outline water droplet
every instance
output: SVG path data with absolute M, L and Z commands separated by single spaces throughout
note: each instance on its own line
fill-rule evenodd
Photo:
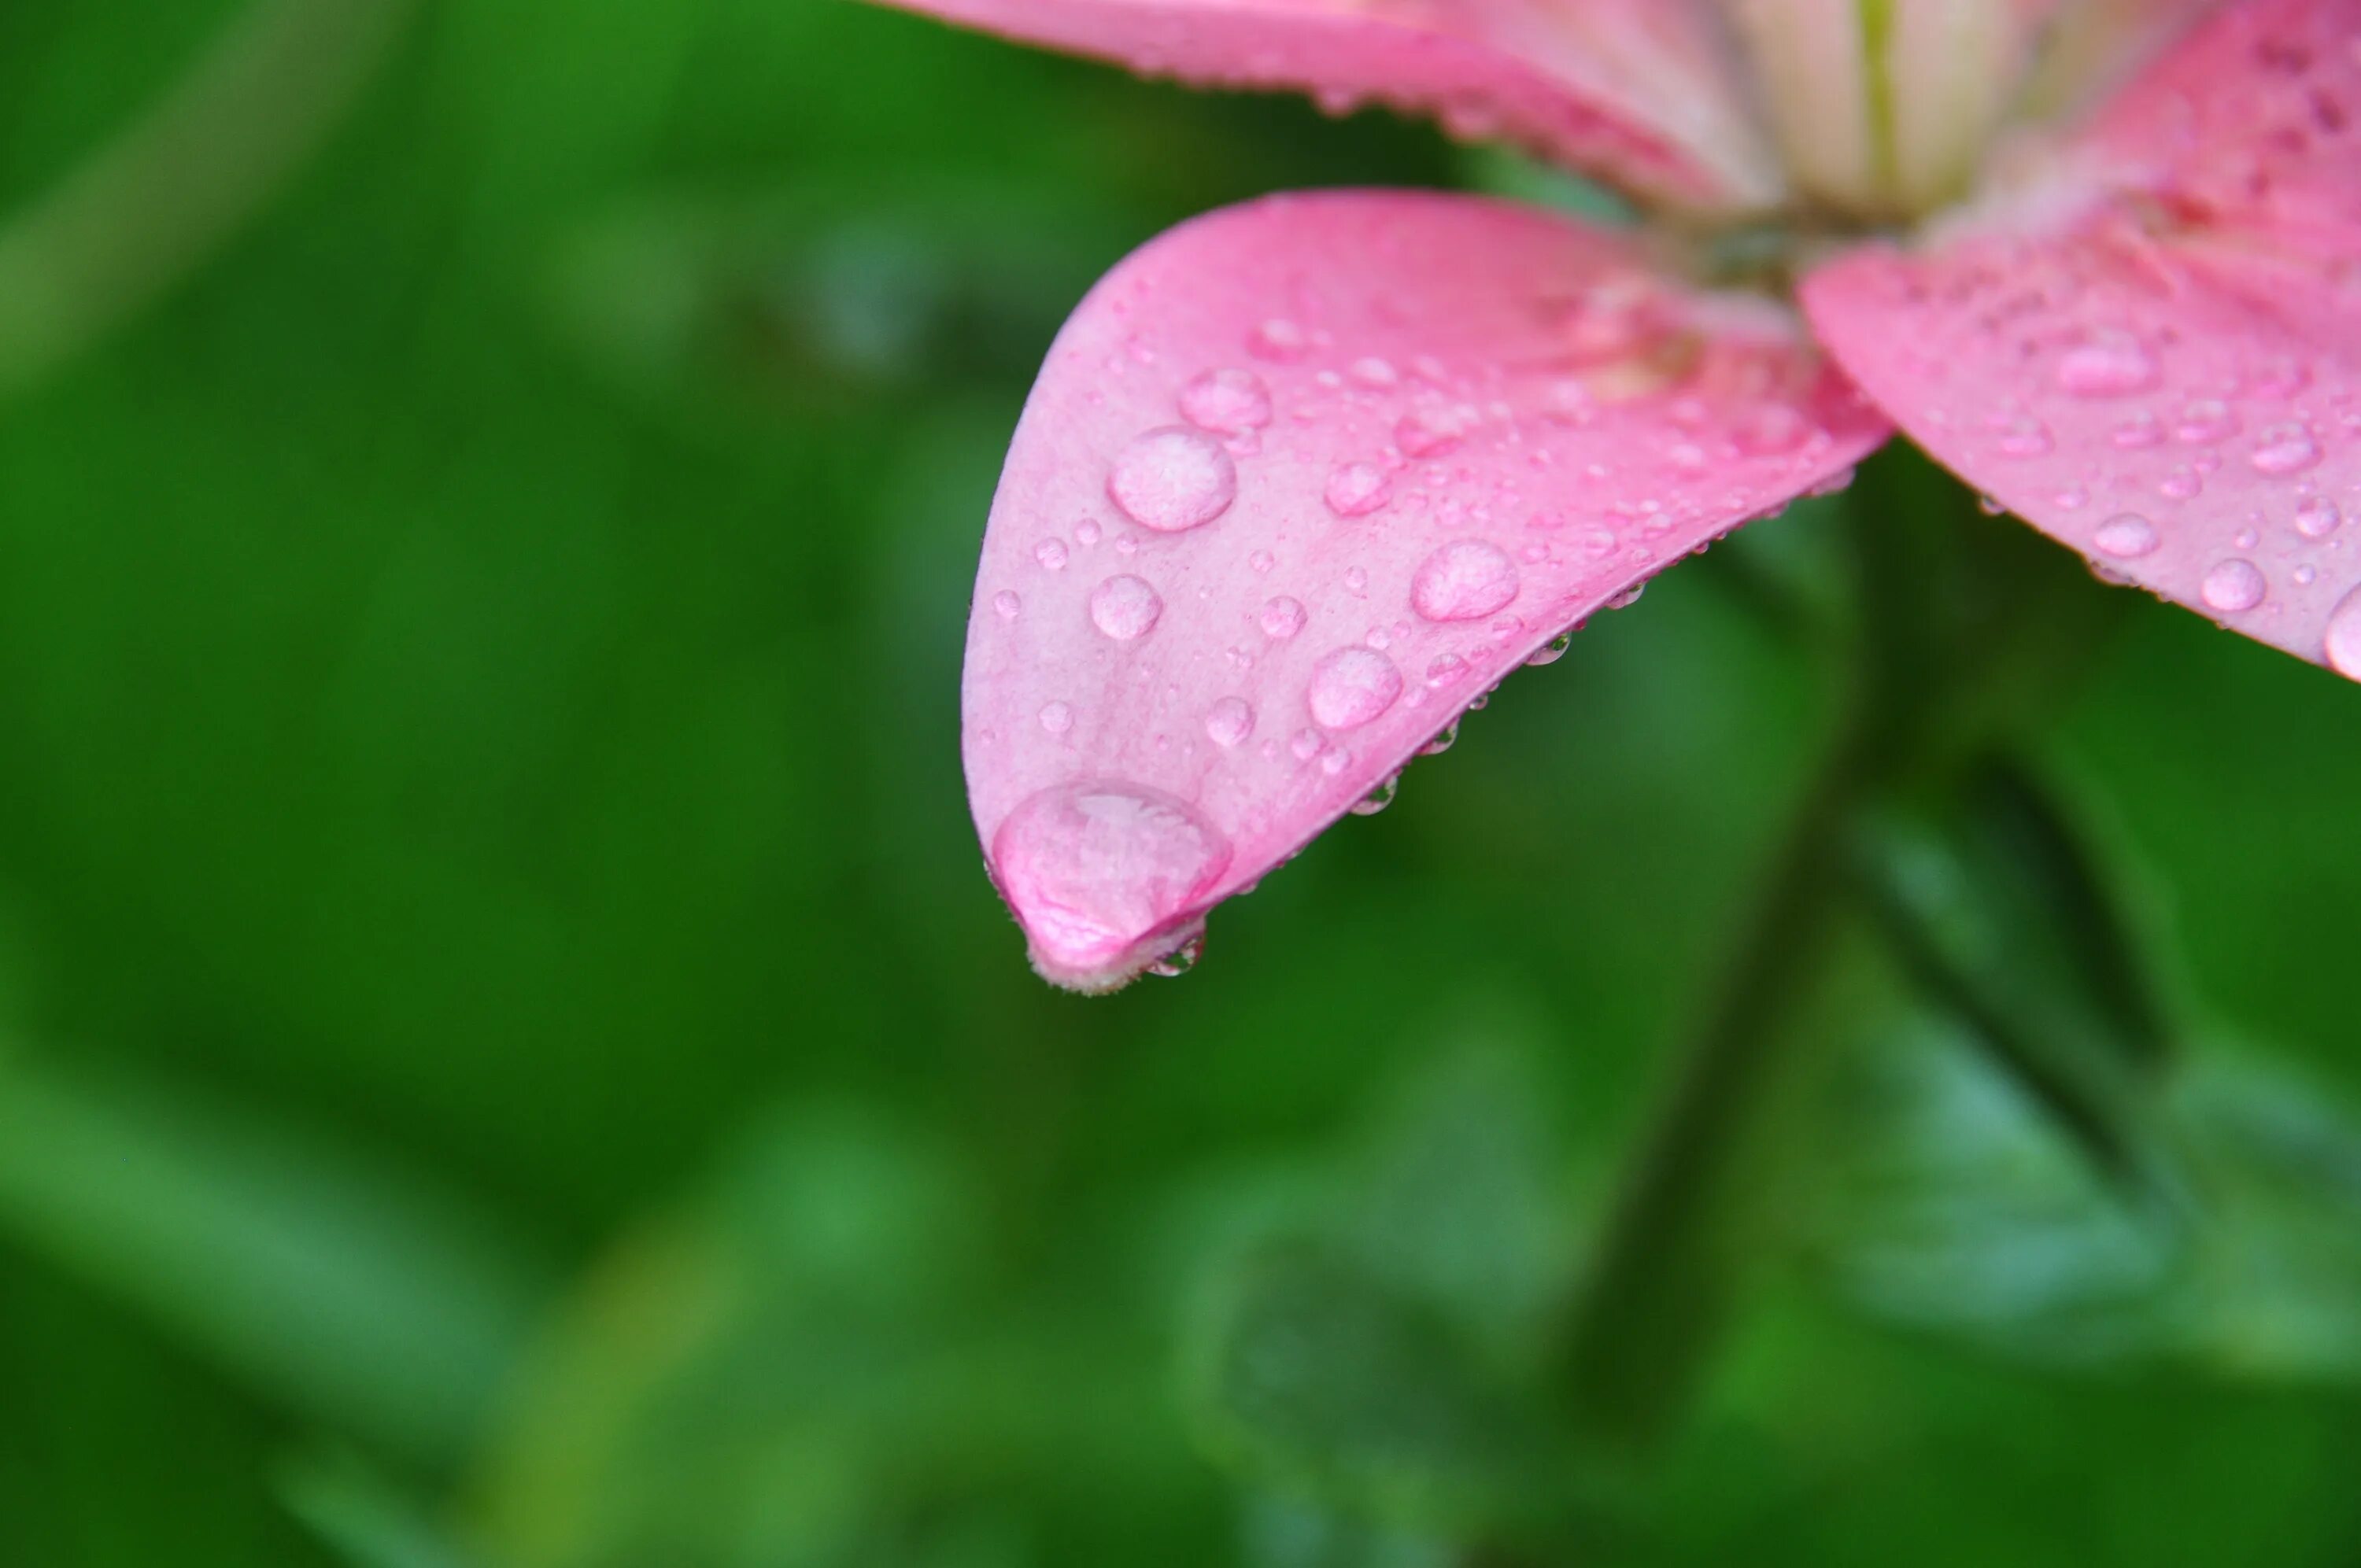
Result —
M 1071 728 L 1075 718 L 1071 706 L 1063 701 L 1050 701 L 1040 709 L 1038 718 L 1043 729 L 1053 736 L 1066 734 Z
M 1389 708 L 1400 695 L 1403 681 L 1398 667 L 1385 654 L 1365 647 L 1349 646 L 1329 652 L 1315 666 L 1306 696 L 1312 717 L 1323 728 L 1335 730 L 1354 729 L 1370 722 Z
M 2324 652 L 2329 667 L 2350 679 L 2361 680 L 2361 587 L 2356 587 L 2345 595 L 2332 610 L 2325 629 Z
M 1560 634 L 1527 657 L 1525 663 L 1528 667 L 1543 667 L 1554 663 L 1562 658 L 1570 648 L 1574 631 L 1570 630 Z
M 1268 600 L 1260 611 L 1259 621 L 1263 632 L 1271 639 L 1283 641 L 1293 638 L 1302 630 L 1308 619 L 1308 612 L 1301 601 L 1290 596 L 1278 596 Z
M 1856 477 L 1857 468 L 1849 466 L 1813 484 L 1805 493 L 1811 498 L 1827 498 L 1840 494 L 1850 487 Z
M 1018 595 L 1009 590 L 1001 590 L 994 595 L 993 604 L 996 614 L 1003 620 L 1013 620 L 1021 614 L 1022 601 Z
M 1248 340 L 1248 351 L 1266 359 L 1285 362 L 1301 357 L 1311 348 L 1309 335 L 1298 323 L 1284 318 L 1274 318 L 1265 322 L 1253 332 Z
M 1634 584 L 1609 598 L 1604 603 L 1604 609 L 1610 610 L 1619 610 L 1632 606 L 1640 601 L 1647 587 L 1646 580 Z
M 1266 550 L 1257 550 L 1248 556 L 1248 566 L 1258 575 L 1266 575 L 1275 567 L 1276 563 L 1274 554 Z
M 2105 554 L 2121 559 L 2132 559 L 2147 555 L 2158 548 L 2161 539 L 2149 519 L 2137 513 L 2125 512 L 2113 516 L 2099 525 L 2093 534 L 2093 545 Z
M 1204 727 L 1209 739 L 1224 748 L 1234 748 L 1250 738 L 1254 729 L 1256 717 L 1253 707 L 1242 698 L 1230 696 L 1218 699 L 1207 711 Z
M 1355 462 L 1339 466 L 1330 473 L 1323 493 L 1327 506 L 1340 517 L 1353 518 L 1366 515 L 1386 505 L 1390 498 L 1390 478 L 1380 469 L 1369 463 Z
M 1381 357 L 1369 356 L 1356 360 L 1349 369 L 1352 377 L 1364 386 L 1378 389 L 1389 389 L 1399 384 L 1399 373 L 1390 362 Z
M 1358 816 L 1371 816 L 1381 812 L 1393 802 L 1398 794 L 1401 773 L 1397 772 L 1379 783 L 1351 806 L 1351 814 Z
M 1051 538 L 1038 545 L 1034 553 L 1037 561 L 1045 570 L 1055 571 L 1062 570 L 1068 562 L 1068 550 L 1062 540 Z
M 1445 455 L 1460 445 L 1465 430 L 1460 421 L 1439 413 L 1413 412 L 1403 417 L 1395 427 L 1395 442 L 1401 453 L 1411 459 L 1423 459 Z
M 2193 469 L 2186 466 L 2177 466 L 2158 482 L 2157 488 L 2159 495 L 2170 499 L 2190 499 L 2200 494 L 2204 487 L 2202 477 Z
M 1146 972 L 1159 978 L 1177 978 L 1189 972 L 1202 960 L 1204 946 L 1204 935 L 1201 932 L 1192 936 L 1181 946 L 1165 954 L 1148 966 Z
M 1503 551 L 1480 540 L 1459 540 L 1444 544 L 1429 554 L 1413 574 L 1411 596 L 1412 607 L 1425 620 L 1445 622 L 1479 619 L 1496 613 L 1516 598 L 1521 584 L 1517 566 Z
M 2115 446 L 2125 449 L 2144 449 L 2161 444 L 2167 437 L 2162 421 L 2153 412 L 2142 412 L 2132 416 L 2118 425 L 2110 438 Z
M 1459 736 L 1460 719 L 1455 717 L 1450 723 L 1428 740 L 1420 750 L 1420 754 L 1424 756 L 1439 755 L 1450 750 Z M 1433 681 L 1432 670 L 1428 678 Z
M 2109 334 L 2069 351 L 2057 366 L 2056 378 L 2060 389 L 2075 396 L 2096 398 L 2131 395 L 2155 387 L 2160 371 L 2155 356 L 2129 334 Z
M 2019 415 L 2003 423 L 1996 448 L 2002 455 L 2013 457 L 2031 457 L 2047 454 L 2053 449 L 2054 441 L 2048 427 L 2040 420 L 2029 415 Z
M 2208 607 L 2220 612 L 2234 613 L 2250 609 L 2262 601 L 2268 589 L 2263 575 L 2252 563 L 2242 558 L 2229 558 L 2210 568 L 2200 584 L 2200 597 Z
M 2293 474 L 2311 468 L 2322 459 L 2321 449 L 2308 429 L 2299 422 L 2286 422 L 2269 427 L 2259 433 L 2257 445 L 2250 456 L 2250 463 L 2257 472 L 2275 477 Z
M 2344 522 L 2344 515 L 2337 503 L 2324 495 L 2312 495 L 2301 499 L 2293 510 L 2293 523 L 2298 532 L 2308 538 L 2323 538 L 2334 532 Z
M 1108 479 L 1109 495 L 1125 514 L 1141 526 L 1161 532 L 1180 532 L 1209 522 L 1227 510 L 1236 496 L 1236 476 L 1234 459 L 1219 442 L 1201 432 L 1176 426 L 1149 431 L 1131 442 L 1117 457 Z
M 1430 663 L 1425 673 L 1427 685 L 1438 688 L 1465 677 L 1470 670 L 1467 662 L 1457 654 L 1444 653 L 1438 656 Z
M 2175 423 L 2173 433 L 2178 440 L 2189 444 L 2203 444 L 2220 441 L 2236 433 L 2238 426 L 2236 416 L 2225 402 L 2217 399 L 2202 399 L 2191 402 L 2181 410 Z
M 1085 518 L 1079 522 L 1075 529 L 1075 538 L 1078 543 L 1085 547 L 1094 546 L 1100 541 L 1102 534 L 1100 524 L 1093 519 Z
M 1272 401 L 1264 381 L 1252 371 L 1240 368 L 1209 370 L 1190 381 L 1178 400 L 1181 414 L 1192 424 L 1222 435 L 1237 435 L 1266 427 L 1273 421 Z
M 1365 596 L 1368 586 L 1368 576 L 1365 569 L 1356 566 L 1346 570 L 1343 580 L 1347 591 L 1357 597 Z
M 1028 933 L 1038 959 L 1055 969 L 1094 970 L 1122 959 L 1135 944 L 1176 922 L 1216 882 L 1232 856 L 1224 837 L 1185 802 L 1152 789 L 1112 779 L 1055 784 L 1027 798 L 1003 822 L 994 836 L 992 857 L 996 880 Z
M 1121 575 L 1104 579 L 1090 595 L 1088 607 L 1091 620 L 1102 633 L 1119 641 L 1134 641 L 1154 629 L 1164 607 L 1160 597 L 1149 584 L 1136 576 Z
M 1300 761 L 1308 761 L 1318 754 L 1325 746 L 1325 740 L 1316 729 L 1306 728 L 1296 734 L 1290 742 L 1290 751 Z

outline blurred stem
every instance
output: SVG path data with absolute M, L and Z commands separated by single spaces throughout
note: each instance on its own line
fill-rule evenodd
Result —
M 28 208 L 0 222 L 0 397 L 18 392 L 161 292 L 249 218 L 324 136 L 385 50 L 412 0 L 259 0 L 149 112 Z
M 1642 1447 L 1672 1422 L 1700 1375 L 1740 1290 L 1747 1252 L 1741 1223 L 1759 1181 L 1752 1165 L 1780 1083 L 1809 1039 L 1800 1017 L 1818 984 L 1852 890 L 1846 870 L 1857 817 L 1887 792 L 1945 778 L 1965 760 L 2008 744 L 2071 687 L 2064 676 L 2112 627 L 2125 597 L 2095 592 L 2079 562 L 2018 526 L 1979 516 L 1971 495 L 1914 452 L 1894 446 L 1865 466 L 1848 508 L 1858 603 L 1840 716 L 1826 757 L 1797 808 L 1724 974 L 1660 1108 L 1641 1138 L 1559 1348 L 1559 1382 L 1586 1436 L 1610 1447 Z

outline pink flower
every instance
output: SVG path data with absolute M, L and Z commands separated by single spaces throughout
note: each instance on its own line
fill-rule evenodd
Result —
M 1507 137 L 1632 193 L 1652 222 L 1614 231 L 1492 202 L 1422 192 L 1338 192 L 1275 197 L 1191 222 L 1126 260 L 1082 303 L 1056 343 L 1016 433 L 984 543 L 964 680 L 965 768 L 992 869 L 1046 978 L 1084 991 L 1112 988 L 1191 939 L 1213 905 L 1248 886 L 1389 781 L 1483 691 L 1680 557 L 1844 476 L 1898 427 L 1963 480 L 2104 569 L 2261 641 L 2361 679 L 2361 0 L 896 0 L 936 16 L 1212 84 L 1303 88 L 1336 108 L 1373 100 L 1434 112 L 1458 135 Z

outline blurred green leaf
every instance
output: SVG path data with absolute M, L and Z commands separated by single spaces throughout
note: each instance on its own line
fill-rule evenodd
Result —
M 2083 1145 L 2096 1164 L 2119 1179 L 2145 1184 L 2152 1195 L 2168 1193 L 2172 1182 L 2155 1127 L 2158 1082 L 2175 1035 L 2149 948 L 2129 914 L 2120 877 L 2107 870 L 2092 840 L 2045 781 L 2006 754 L 1995 753 L 1947 784 L 1927 804 L 1894 802 L 1858 828 L 1851 850 L 1854 875 L 1896 957 L 1930 1002 L 1951 1010 Z
M 165 1328 L 277 1399 L 332 1429 L 445 1464 L 463 1452 L 521 1349 L 545 1292 L 545 1271 L 466 1201 L 388 1163 L 152 1076 L 62 1069 L 21 1059 L 0 1069 L 0 1234 L 136 1304 Z
M 1439 1312 L 1333 1249 L 1297 1245 L 1267 1247 L 1237 1260 L 1213 1286 L 1193 1326 L 1184 1363 L 1184 1385 L 1206 1442 L 1229 1466 L 1264 1485 L 1327 1501 L 1357 1516 L 1433 1526 L 1528 1518 L 1548 1511 L 1559 1459 L 1548 1422 L 1525 1385 L 1482 1363 L 1465 1337 Z
M 278 1487 L 288 1508 L 354 1568 L 471 1568 L 468 1560 L 399 1487 L 355 1455 L 313 1453 L 287 1463 L 280 1470 Z

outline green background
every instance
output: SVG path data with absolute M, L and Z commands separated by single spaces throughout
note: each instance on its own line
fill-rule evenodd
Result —
M 0 267 L 0 372 L 74 309 L 112 326 L 7 382 L 0 440 L 0 1563 L 642 1566 L 1653 1562 L 2343 1564 L 2361 1552 L 2361 1054 L 2352 955 L 2361 886 L 2361 697 L 2331 676 L 2131 596 L 2033 751 L 2121 881 L 2185 1067 L 2142 1102 L 2248 1137 L 2268 1172 L 2201 1182 L 2199 1246 L 2119 1198 L 1993 1058 L 1854 931 L 1808 1029 L 1844 1054 L 1793 1123 L 1768 1259 L 1677 1433 L 1644 1464 L 1563 1464 L 1533 1367 L 1603 1201 L 1830 721 L 1832 676 L 1755 604 L 1756 580 L 1818 581 L 1861 496 L 1809 506 L 1664 580 L 1471 718 L 1459 746 L 1216 920 L 1201 970 L 1093 1002 L 1041 986 L 982 872 L 958 771 L 956 686 L 974 550 L 1008 429 L 1061 314 L 1125 251 L 1193 212 L 1288 185 L 1519 181 L 1414 126 L 1185 93 L 829 0 L 354 0 L 256 11 L 346 15 L 257 89 L 174 130 L 175 173 L 93 221 L 59 305 Z M 28 223 L 146 119 L 243 13 L 216 0 L 24 0 L 0 9 L 0 225 Z M 214 244 L 171 261 L 185 213 L 303 136 L 268 111 L 369 43 L 372 16 L 393 29 L 313 148 Z

